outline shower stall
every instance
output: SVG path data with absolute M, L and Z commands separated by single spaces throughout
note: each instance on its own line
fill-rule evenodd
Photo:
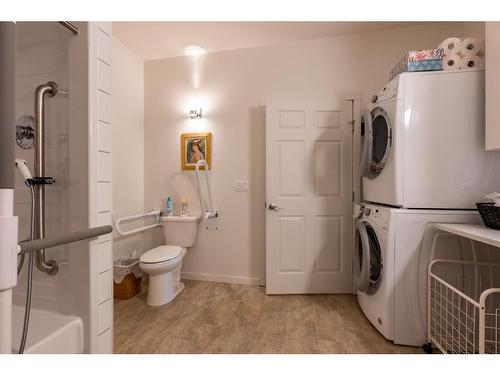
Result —
M 111 129 L 111 24 L 104 22 L 18 22 L 15 26 L 15 124 L 16 134 L 15 159 L 25 161 L 30 172 L 39 179 L 34 186 L 37 192 L 34 202 L 35 212 L 35 238 L 56 238 L 90 228 L 111 224 L 112 204 Z M 12 352 L 18 352 L 24 326 L 28 327 L 25 353 L 112 353 L 112 235 L 106 234 L 92 239 L 62 244 L 34 252 L 32 279 L 30 283 L 28 256 L 17 256 L 19 272 L 16 285 L 12 290 Z M 18 241 L 30 240 L 32 198 L 22 173 L 16 172 L 14 191 L 14 216 L 18 216 Z M 26 305 L 31 305 L 28 323 L 25 317 Z M 26 298 L 30 284 L 32 298 Z

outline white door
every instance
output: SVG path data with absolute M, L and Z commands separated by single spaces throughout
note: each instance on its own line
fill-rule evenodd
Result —
M 268 294 L 323 293 L 352 293 L 352 138 L 353 102 L 336 100 L 324 101 L 296 100 L 292 101 L 269 101 L 266 107 L 266 206 L 266 290 Z

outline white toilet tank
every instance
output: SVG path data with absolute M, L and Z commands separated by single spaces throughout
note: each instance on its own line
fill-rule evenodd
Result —
M 197 237 L 199 217 L 193 216 L 163 216 L 161 220 L 163 224 L 163 231 L 166 245 L 170 245 L 179 246 L 184 248 L 188 248 L 194 245 Z

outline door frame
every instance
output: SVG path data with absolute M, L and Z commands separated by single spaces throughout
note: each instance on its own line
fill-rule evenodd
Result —
M 282 99 L 270 98 L 266 100 L 266 103 L 277 100 L 326 100 L 351 101 L 353 120 L 351 121 L 352 133 L 351 141 L 352 145 L 351 149 L 352 153 L 352 172 L 351 176 L 352 180 L 352 197 L 351 214 L 352 222 L 351 245 L 351 252 L 354 252 L 356 233 L 356 223 L 357 219 L 352 216 L 354 202 L 361 202 L 362 192 L 362 178 L 360 174 L 360 169 L 359 165 L 360 161 L 361 141 L 360 137 L 361 131 L 360 127 L 361 121 L 361 95 L 353 91 L 348 91 L 339 94 L 336 98 L 328 97 L 330 98 L 300 99 L 295 98 L 287 99 Z M 267 250 L 269 247 L 269 239 L 267 231 L 267 207 L 269 200 L 267 193 L 267 181 L 269 180 L 267 164 L 267 151 L 265 154 L 266 163 L 265 180 L 265 200 L 263 203 L 265 207 L 264 215 L 265 231 L 265 248 L 263 252 L 264 258 L 263 264 L 264 268 L 260 282 L 260 286 L 266 287 L 267 283 Z M 354 257 L 352 257 L 351 266 L 352 290 L 352 294 L 356 295 L 356 280 L 354 274 Z M 269 126 L 266 120 L 265 127 L 266 127 L 265 142 L 265 150 L 266 152 L 269 140 L 268 130 Z

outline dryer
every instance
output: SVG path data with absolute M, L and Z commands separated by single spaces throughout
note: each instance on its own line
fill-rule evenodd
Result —
M 356 228 L 356 243 L 354 253 L 355 272 L 358 302 L 365 315 L 376 329 L 388 339 L 402 345 L 420 346 L 427 342 L 427 272 L 430 261 L 436 258 L 472 260 L 471 241 L 442 231 L 436 238 L 435 254 L 431 254 L 432 242 L 437 231 L 432 223 L 463 223 L 478 224 L 482 221 L 477 211 L 459 210 L 427 210 L 401 209 L 378 205 L 366 204 L 362 216 L 358 220 Z M 488 250 L 486 246 L 475 244 L 476 251 L 481 255 Z
M 361 169 L 363 177 L 363 195 L 365 201 L 406 208 L 471 209 L 480 198 L 500 188 L 500 151 L 484 151 L 484 70 L 464 70 L 462 71 L 420 72 L 404 73 L 393 79 L 373 97 L 370 110 L 363 114 L 361 132 L 362 142 Z

